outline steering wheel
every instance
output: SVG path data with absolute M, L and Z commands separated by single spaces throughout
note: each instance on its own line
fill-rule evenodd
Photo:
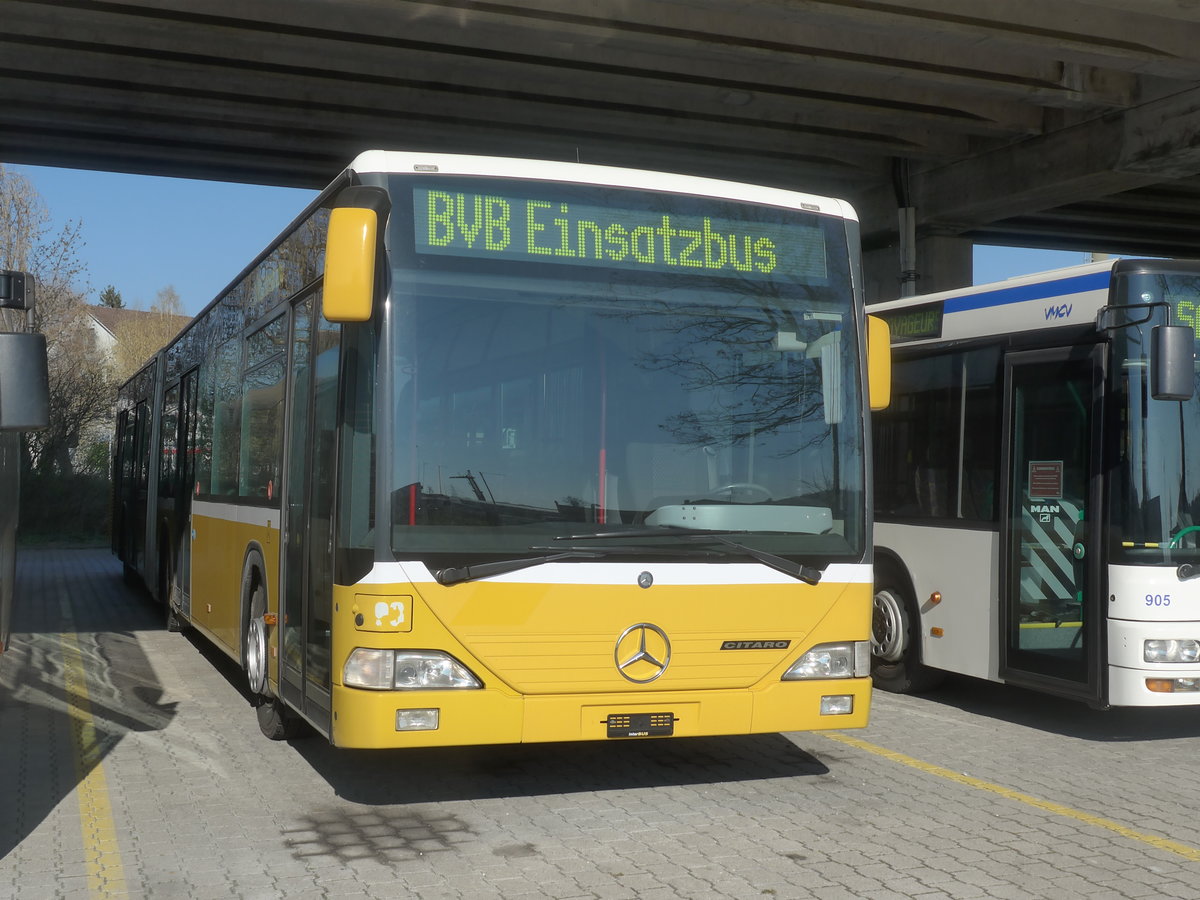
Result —
M 770 501 L 772 495 L 771 491 L 767 488 L 757 484 L 748 482 L 737 482 L 724 485 L 709 492 L 706 497 L 719 498 L 724 495 L 728 495 L 729 502 L 750 503 Z

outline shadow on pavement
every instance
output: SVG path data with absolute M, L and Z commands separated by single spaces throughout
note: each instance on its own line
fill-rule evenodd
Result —
M 123 584 L 120 567 L 105 549 L 74 550 L 22 548 L 19 552 L 11 648 L 0 657 L 0 799 L 0 860 L 9 854 L 63 801 L 128 732 L 163 730 L 174 716 L 174 704 L 159 702 L 164 693 L 136 637 L 136 632 L 161 627 L 161 615 L 146 595 Z M 86 675 L 87 694 L 67 688 L 67 676 L 81 666 Z M 80 723 L 90 717 L 92 745 L 82 748 Z
M 965 712 L 1079 739 L 1100 742 L 1146 741 L 1184 738 L 1200 736 L 1200 707 L 1095 709 L 1080 701 L 1047 695 L 1016 686 L 1000 684 L 965 676 L 949 675 L 940 687 L 918 695 L 913 698 L 960 709 Z
M 828 767 L 780 734 L 730 737 L 705 737 L 602 743 L 592 742 L 376 751 L 338 750 L 318 738 L 294 742 L 298 753 L 345 799 L 368 805 L 408 804 L 473 799 L 536 796 L 829 775 Z

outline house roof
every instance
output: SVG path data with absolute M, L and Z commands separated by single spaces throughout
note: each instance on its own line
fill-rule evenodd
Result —
M 117 330 L 122 324 L 130 322 L 140 317 L 163 315 L 153 310 L 143 310 L 124 308 L 116 308 L 103 305 L 88 305 L 87 310 L 88 314 L 115 339 Z M 177 324 L 177 331 L 182 329 L 190 321 L 190 317 L 186 316 L 171 315 L 166 317 Z

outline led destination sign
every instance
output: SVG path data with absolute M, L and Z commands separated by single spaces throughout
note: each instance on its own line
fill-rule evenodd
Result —
M 593 266 L 767 279 L 780 276 L 817 280 L 826 278 L 825 245 L 821 228 L 816 225 L 755 221 L 737 217 L 540 199 L 497 193 L 478 193 L 418 188 L 414 189 L 415 249 L 420 253 L 483 259 Z M 707 207 L 727 213 L 738 210 L 737 205 L 709 201 Z
M 941 301 L 902 309 L 872 312 L 872 314 L 886 321 L 890 327 L 891 339 L 894 343 L 930 338 L 937 338 L 941 336 L 943 316 L 943 306 Z

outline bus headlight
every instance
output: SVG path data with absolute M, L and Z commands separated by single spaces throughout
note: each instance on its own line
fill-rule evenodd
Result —
M 391 689 L 394 678 L 395 651 L 364 648 L 356 648 L 349 656 L 343 670 L 343 683 L 349 686 L 379 690 Z
M 405 690 L 478 689 L 483 685 L 467 668 L 448 654 L 438 651 L 384 650 L 368 648 L 356 648 L 349 656 L 343 670 L 343 683 L 349 686 L 377 690 Z
M 782 680 L 799 680 L 866 677 L 870 670 L 870 641 L 858 641 L 820 644 L 812 648 L 806 653 L 784 673 Z
M 1195 663 L 1200 661 L 1200 640 L 1189 639 L 1175 640 L 1152 639 L 1144 641 L 1144 661 L 1152 663 Z

